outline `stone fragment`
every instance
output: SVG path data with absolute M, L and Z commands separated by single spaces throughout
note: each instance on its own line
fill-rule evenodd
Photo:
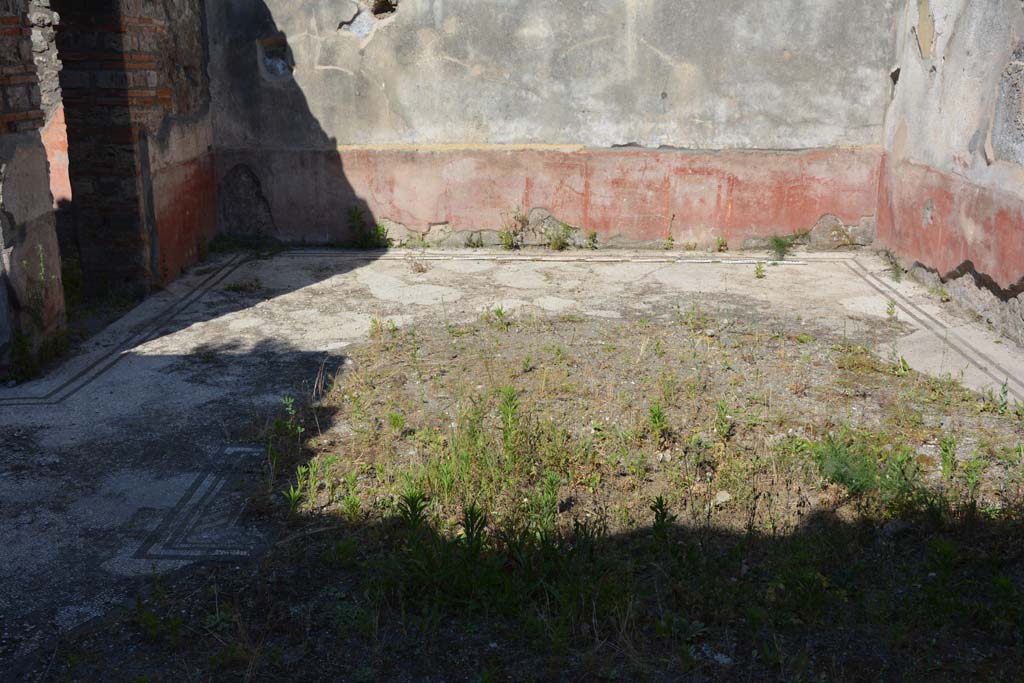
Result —
M 809 250 L 831 250 L 852 245 L 853 240 L 845 224 L 834 215 L 826 214 L 820 218 L 810 232 L 809 237 Z

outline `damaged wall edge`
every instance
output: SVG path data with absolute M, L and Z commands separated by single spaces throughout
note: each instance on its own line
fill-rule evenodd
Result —
M 41 23 L 46 17 L 29 16 L 36 6 L 24 0 L 4 0 L 0 5 L 0 81 L 0 213 L 0 312 L 0 377 L 23 378 L 32 374 L 40 358 L 53 354 L 62 345 L 65 322 L 65 307 L 47 153 L 40 134 L 51 101 L 40 90 L 33 42 L 37 18 Z

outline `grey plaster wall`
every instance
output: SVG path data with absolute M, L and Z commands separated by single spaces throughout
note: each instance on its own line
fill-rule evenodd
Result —
M 63 292 L 60 277 L 60 254 L 57 242 L 46 152 L 36 130 L 23 133 L 0 135 L 0 289 L 4 290 L 0 303 L 0 371 L 8 361 L 15 332 L 31 335 L 37 343 L 63 325 Z
M 705 149 L 738 148 L 787 149 L 882 144 L 885 111 L 891 92 L 890 74 L 900 0 L 513 0 L 399 0 L 397 12 L 383 19 L 374 18 L 363 0 L 219 0 L 208 5 L 216 145 L 226 148 L 333 148 L 334 144 L 569 143 L 600 147 L 627 144 Z M 308 120 L 295 116 L 296 108 L 309 112 Z
M 909 160 L 964 177 L 973 182 L 1024 196 L 1024 15 L 1021 0 L 906 0 L 899 17 L 898 46 L 894 66 L 900 69 L 886 123 L 886 147 L 894 161 Z

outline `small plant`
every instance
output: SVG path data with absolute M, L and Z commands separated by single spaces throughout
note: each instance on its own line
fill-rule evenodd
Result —
M 754 274 L 756 279 L 764 279 L 766 276 L 766 272 L 764 263 L 760 261 L 756 263 L 755 268 Z
M 483 238 L 481 233 L 470 233 L 467 237 L 465 243 L 465 248 L 475 249 L 482 248 L 484 245 Z
M 422 249 L 426 249 L 429 245 L 424 234 L 420 232 L 413 232 L 404 245 L 407 248 L 413 249 L 417 248 Z
M 291 485 L 289 488 L 282 492 L 282 494 L 288 504 L 290 514 L 294 514 L 302 503 L 305 497 L 301 482 Z
M 499 305 L 494 308 L 490 311 L 491 315 L 491 324 L 498 329 L 506 332 L 511 326 L 511 320 L 503 307 Z
M 384 321 L 376 316 L 372 316 L 370 324 L 369 336 L 373 339 L 383 339 L 389 335 L 394 335 L 398 330 L 397 324 L 391 319 Z
M 662 249 L 666 251 L 671 251 L 674 247 L 674 237 L 669 233 L 664 239 L 662 245 Z
M 903 273 L 903 269 L 894 253 L 887 249 L 885 249 L 880 253 L 889 266 L 890 271 L 890 275 L 894 281 L 899 282 L 902 280 Z
M 36 327 L 41 330 L 45 325 L 45 317 L 47 294 L 52 283 L 57 279 L 57 275 L 49 272 L 46 263 L 44 249 L 41 244 L 37 244 L 36 249 L 38 260 L 38 266 L 35 270 L 34 277 L 27 277 L 27 283 L 28 287 L 26 308 Z M 22 265 L 26 273 L 33 271 L 27 261 L 22 260 Z
M 729 251 L 728 241 L 723 237 L 719 236 L 716 240 L 716 251 L 719 253 L 724 253 Z
M 513 250 L 519 248 L 519 241 L 518 234 L 510 230 L 503 230 L 499 232 L 499 240 L 503 249 L 508 250 Z
M 788 236 L 782 236 L 776 235 L 769 238 L 769 246 L 774 255 L 776 261 L 784 261 L 791 250 L 798 236 L 794 235 Z
M 512 216 L 510 220 L 506 219 L 504 227 L 499 233 L 499 240 L 502 247 L 507 250 L 512 250 L 519 249 L 522 245 L 522 236 L 529 224 L 529 218 L 525 213 L 517 209 Z
M 397 412 L 390 412 L 387 417 L 389 428 L 396 434 L 401 434 L 404 432 L 406 425 L 406 420 L 405 416 Z
M 575 229 L 563 222 L 557 227 L 549 230 L 547 236 L 548 242 L 548 246 L 551 250 L 558 251 L 563 251 L 569 247 Z
M 397 507 L 398 516 L 401 522 L 406 529 L 412 532 L 417 532 L 424 528 L 427 521 L 426 510 L 428 505 L 425 497 L 419 490 L 413 489 L 400 496 Z
M 667 536 L 677 518 L 670 510 L 668 505 L 663 496 L 658 495 L 650 504 L 650 508 L 654 514 L 654 518 L 653 531 L 656 537 L 663 539 Z
M 588 231 L 586 238 L 586 248 L 592 250 L 598 249 L 598 233 L 595 231 Z
M 375 248 L 386 248 L 392 246 L 392 241 L 388 236 L 388 228 L 382 224 L 377 224 L 373 230 L 372 237 Z
M 512 386 L 505 386 L 500 391 L 498 408 L 500 417 L 503 440 L 507 449 L 511 446 L 515 439 L 519 422 L 519 407 L 520 409 L 517 390 Z
M 887 307 L 886 312 L 887 316 L 890 321 L 895 321 L 897 317 L 897 309 L 895 300 L 889 299 L 887 303 Z
M 987 463 L 975 453 L 964 465 L 962 469 L 963 473 L 964 483 L 966 487 L 969 501 L 973 502 L 977 500 L 977 493 L 980 487 L 982 477 L 987 467 Z
M 1001 385 L 996 407 L 998 414 L 1005 415 L 1010 411 L 1009 395 L 1008 378 Z
M 956 460 L 957 442 L 956 438 L 951 435 L 945 435 L 940 442 L 940 452 L 942 479 L 947 482 L 951 481 L 956 469 Z
M 907 375 L 911 369 L 908 363 L 904 357 L 898 353 L 895 344 L 892 345 L 889 356 L 889 369 L 892 374 L 898 377 L 902 377 Z
M 267 455 L 267 471 L 268 487 L 273 488 L 279 470 L 280 462 L 280 452 L 272 444 L 268 444 Z
M 488 537 L 487 529 L 488 523 L 488 518 L 474 503 L 464 508 L 461 522 L 462 532 L 462 545 L 468 560 L 477 560 L 481 555 Z
M 658 445 L 662 445 L 665 441 L 669 432 L 667 417 L 660 403 L 656 402 L 649 407 L 649 426 L 652 437 Z
M 843 486 L 853 495 L 860 495 L 878 489 L 878 467 L 869 455 L 852 446 L 846 436 L 829 434 L 823 441 L 813 445 L 812 451 L 822 477 L 830 482 Z
M 727 441 L 732 437 L 735 432 L 735 422 L 730 412 L 729 405 L 723 400 L 716 402 L 716 411 L 715 432 L 722 441 Z
M 529 508 L 531 513 L 533 526 L 540 534 L 549 536 L 554 533 L 558 510 L 559 498 L 560 478 L 556 472 L 550 470 L 546 470 L 542 479 L 538 484 L 529 499 Z
M 349 228 L 352 236 L 352 243 L 355 248 L 364 250 L 388 248 L 391 244 L 386 225 L 378 224 L 372 227 L 368 225 L 365 213 L 361 207 L 349 208 L 348 219 Z
M 341 509 L 343 517 L 350 522 L 356 522 L 359 518 L 361 511 L 361 501 L 357 493 L 351 492 L 344 497 L 341 502 Z

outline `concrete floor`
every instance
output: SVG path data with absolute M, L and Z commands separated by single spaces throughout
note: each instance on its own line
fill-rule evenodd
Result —
M 692 294 L 721 292 L 855 336 L 869 318 L 886 318 L 890 299 L 905 329 L 892 342 L 913 368 L 935 374 L 950 373 L 976 389 L 1008 387 L 1011 397 L 1024 401 L 1024 351 L 968 319 L 912 281 L 894 282 L 885 263 L 868 251 L 795 256 L 791 264 L 768 267 L 766 279 L 754 279 L 753 254 L 717 260 L 660 252 L 487 253 L 482 251 L 394 252 L 385 255 L 308 250 L 285 252 L 261 261 L 226 255 L 202 265 L 113 324 L 41 380 L 0 390 L 0 542 L 5 560 L 0 566 L 0 661 L 16 659 L 123 602 L 149 577 L 208 560 L 241 560 L 259 552 L 266 534 L 241 522 L 240 477 L 259 471 L 263 449 L 250 443 L 253 425 L 270 413 L 284 395 L 309 396 L 317 371 L 337 367 L 347 346 L 367 338 L 374 317 L 404 325 L 426 320 L 465 321 L 492 307 L 611 318 L 641 314 L 655 303 L 674 302 L 685 310 Z M 250 290 L 231 286 L 257 280 L 261 287 Z

